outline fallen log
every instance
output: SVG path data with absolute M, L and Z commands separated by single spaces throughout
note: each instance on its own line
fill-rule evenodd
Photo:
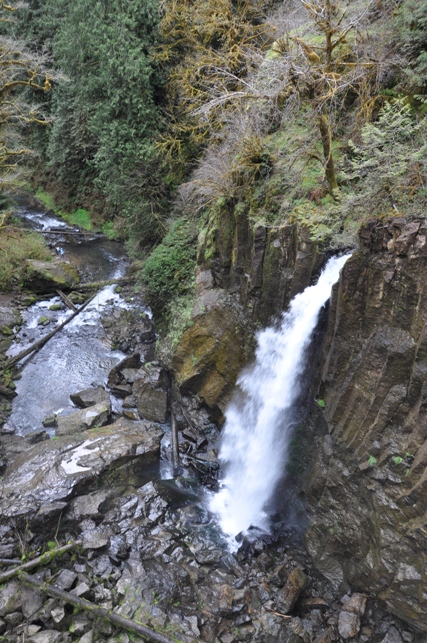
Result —
M 78 311 L 78 309 L 68 297 L 60 290 L 56 290 L 56 292 L 61 298 L 68 307 L 74 311 Z
M 88 299 L 83 305 L 52 331 L 26 349 L 15 356 L 11 358 L 5 363 L 4 368 L 7 369 L 23 359 L 25 357 L 32 353 L 40 348 L 50 340 L 55 334 L 61 330 L 81 312 L 82 312 L 95 297 L 97 293 L 96 293 Z
M 282 618 L 286 620 L 291 620 L 292 618 L 292 616 L 283 614 L 272 609 L 268 607 L 264 606 L 264 609 L 270 613 L 274 615 Z
M 0 574 L 0 584 L 24 572 L 49 563 L 57 557 L 75 548 L 81 544 L 81 541 L 75 541 L 75 542 L 50 550 L 40 556 L 29 561 L 21 565 Z
M 98 233 L 94 233 L 89 231 L 71 230 L 63 229 L 65 230 L 59 229 L 46 229 L 39 231 L 43 234 L 56 235 L 77 235 L 90 236 L 102 238 L 105 236 Z
M 109 285 L 131 283 L 135 281 L 135 277 L 122 277 L 112 280 L 103 281 L 81 284 L 79 284 L 76 288 L 77 291 L 84 290 L 100 289 L 105 287 Z
M 175 414 L 173 409 L 171 407 L 171 443 L 172 457 L 173 469 L 177 470 L 179 466 L 179 441 L 177 428 L 177 424 Z
M 12 559 L 4 558 L 0 558 L 0 565 L 19 565 L 19 563 L 22 562 L 18 559 Z
M 20 577 L 24 582 L 36 587 L 42 592 L 54 598 L 57 598 L 76 607 L 84 610 L 98 617 L 106 619 L 111 623 L 129 631 L 138 634 L 152 643 L 176 643 L 176 641 L 133 620 L 94 604 L 85 599 L 81 598 L 40 580 L 26 573 L 21 573 Z

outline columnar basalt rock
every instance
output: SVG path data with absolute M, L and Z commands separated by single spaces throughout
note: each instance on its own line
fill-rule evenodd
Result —
M 310 238 L 309 232 L 294 225 L 268 226 L 251 221 L 246 214 L 227 207 L 208 224 L 199 237 L 198 264 L 196 271 L 196 300 L 190 324 L 181 337 L 172 360 L 172 368 L 183 393 L 198 394 L 213 412 L 213 417 L 220 420 L 235 385 L 238 374 L 250 357 L 251 347 L 248 338 L 254 334 L 254 327 L 248 332 L 248 325 L 260 323 L 264 325 L 286 308 L 292 298 L 310 284 L 314 275 L 318 273 L 324 260 L 324 255 Z
M 292 224 L 286 224 L 279 226 L 269 226 L 251 221 L 246 215 L 229 209 L 220 219 L 213 219 L 199 239 L 198 264 L 196 280 L 204 288 L 222 288 L 236 295 L 245 310 L 246 315 L 264 324 L 287 307 L 290 300 L 310 284 L 313 275 L 318 273 L 325 258 L 317 243 L 311 240 L 309 231 Z M 207 278 L 208 271 L 211 276 Z
M 329 434 L 323 440 L 323 449 L 318 452 L 312 476 L 306 482 L 306 491 L 314 511 L 314 517 L 306 535 L 307 546 L 318 567 L 338 589 L 348 587 L 373 593 L 385 602 L 389 610 L 422 631 L 427 631 L 427 583 L 425 575 L 425 549 L 427 529 L 427 441 L 427 282 L 425 278 L 427 263 L 427 220 L 422 218 L 409 222 L 399 218 L 386 223 L 372 222 L 361 231 L 360 248 L 345 265 L 341 279 L 334 293 L 323 353 L 320 391 L 325 403 L 324 416 Z M 316 506 L 313 490 L 320 501 Z

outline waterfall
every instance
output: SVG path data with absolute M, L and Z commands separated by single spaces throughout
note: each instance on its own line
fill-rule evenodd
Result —
M 252 525 L 268 532 L 269 524 L 266 506 L 284 472 L 292 432 L 290 427 L 292 407 L 300 391 L 300 380 L 305 368 L 305 353 L 318 320 L 320 310 L 330 297 L 333 284 L 337 281 L 342 267 L 350 255 L 330 259 L 322 272 L 316 285 L 307 288 L 293 299 L 288 312 L 283 314 L 280 325 L 266 328 L 258 334 L 254 364 L 240 375 L 237 382 L 239 388 L 226 413 L 226 421 L 219 456 L 224 472 L 220 490 L 211 500 L 210 509 L 218 515 L 220 525 L 224 533 L 232 538 Z

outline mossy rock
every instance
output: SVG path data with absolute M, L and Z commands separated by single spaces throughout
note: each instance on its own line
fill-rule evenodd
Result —
M 79 274 L 76 268 L 70 264 L 65 262 L 45 262 L 34 260 L 27 260 L 24 281 L 25 286 L 37 292 L 47 292 L 58 289 L 67 289 L 72 288 L 78 284 L 80 280 Z
M 34 295 L 27 295 L 29 296 L 25 296 L 22 300 L 22 305 L 26 307 L 28 307 L 35 303 L 37 301 L 37 297 Z
M 229 399 L 240 371 L 247 361 L 246 348 L 246 333 L 238 311 L 232 306 L 224 291 L 218 289 L 207 293 L 198 302 L 195 308 L 192 325 L 184 330 L 174 354 L 172 363 L 181 391 L 199 395 L 212 410 L 221 416 Z
M 37 323 L 39 324 L 37 325 L 47 325 L 49 323 L 49 319 L 45 316 L 43 316 L 39 318 Z
M 52 304 L 49 308 L 49 310 L 54 311 L 58 311 L 62 309 L 62 305 L 58 303 L 59 304 Z
M 68 297 L 72 303 L 77 304 L 84 303 L 84 302 L 86 298 L 84 294 L 76 292 L 71 292 L 68 296 Z
M 1 329 L 1 333 L 6 336 L 10 336 L 14 334 L 12 329 L 8 326 L 3 326 Z

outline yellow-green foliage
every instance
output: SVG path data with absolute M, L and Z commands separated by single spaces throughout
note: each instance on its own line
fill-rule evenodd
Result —
M 36 233 L 30 233 L 14 227 L 6 227 L 0 229 L 0 290 L 5 291 L 20 285 L 25 268 L 25 259 L 34 259 L 46 261 L 51 260 L 51 255 L 46 245 L 42 236 Z
M 168 131 L 159 146 L 170 162 L 182 163 L 192 159 L 206 142 L 211 131 L 222 126 L 213 114 L 209 124 L 194 117 L 194 112 L 206 103 L 221 86 L 223 73 L 229 74 L 235 89 L 239 87 L 239 79 L 245 76 L 252 67 L 251 53 L 257 51 L 272 40 L 270 30 L 263 22 L 263 10 L 266 3 L 262 0 L 225 0 L 190 2 L 186 0 L 169 0 L 165 5 L 165 11 L 160 27 L 163 43 L 157 50 L 157 58 L 168 71 L 167 92 L 167 104 L 169 123 Z

